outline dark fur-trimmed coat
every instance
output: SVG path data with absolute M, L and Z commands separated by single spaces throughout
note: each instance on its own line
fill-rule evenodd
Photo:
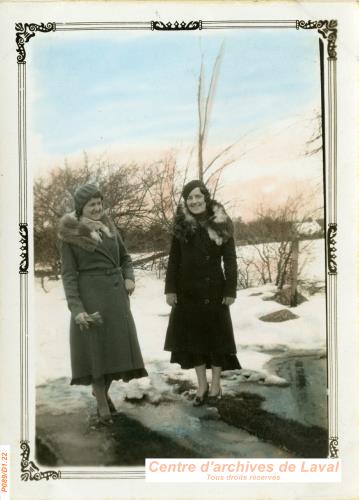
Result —
M 184 205 L 180 205 L 176 215 L 166 277 L 165 293 L 176 293 L 185 300 L 208 301 L 212 302 L 220 300 L 224 297 L 236 297 L 237 279 L 237 267 L 235 247 L 233 236 L 233 225 L 223 206 L 216 202 L 212 202 L 211 211 L 212 213 L 202 224 L 193 216 Z
M 210 216 L 204 221 L 199 222 L 184 206 L 180 206 L 174 224 L 174 234 L 171 245 L 166 276 L 165 293 L 177 293 L 177 304 L 172 307 L 165 343 L 165 350 L 174 352 L 209 353 L 234 354 L 236 350 L 229 307 L 221 303 L 224 297 L 236 297 L 237 279 L 237 271 L 236 256 L 232 222 L 221 205 L 213 201 Z

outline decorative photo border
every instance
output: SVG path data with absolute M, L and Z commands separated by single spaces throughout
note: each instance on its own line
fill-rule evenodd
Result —
M 159 21 L 139 22 L 81 22 L 59 23 L 51 22 L 38 24 L 19 22 L 15 24 L 18 71 L 18 120 L 19 206 L 20 260 L 19 269 L 20 291 L 20 420 L 21 480 L 28 481 L 47 479 L 140 479 L 145 477 L 143 468 L 128 468 L 101 470 L 92 469 L 80 470 L 68 469 L 61 471 L 41 471 L 34 461 L 30 461 L 29 372 L 28 298 L 29 244 L 27 209 L 28 209 L 26 91 L 26 52 L 28 41 L 38 33 L 46 33 L 55 31 L 119 30 L 178 31 L 187 31 L 213 29 L 279 29 L 318 30 L 321 71 L 323 158 L 325 240 L 326 254 L 326 305 L 328 396 L 328 458 L 339 458 L 338 429 L 338 358 L 337 335 L 337 274 L 336 251 L 337 223 L 337 93 L 336 60 L 337 20 L 305 20 L 254 20 L 206 21 L 198 20 L 183 22 L 163 22 Z

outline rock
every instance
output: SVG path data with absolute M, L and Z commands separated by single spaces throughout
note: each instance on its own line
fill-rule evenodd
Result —
M 261 292 L 255 292 L 257 293 L 252 293 L 248 296 L 259 296 L 264 294 Z
M 271 295 L 269 296 L 265 296 L 261 299 L 264 301 L 272 301 L 276 300 L 276 296 L 275 295 Z
M 287 309 L 282 309 L 269 314 L 264 315 L 259 318 L 261 321 L 272 322 L 282 322 L 294 319 L 298 319 L 296 318 L 300 317 L 296 315 L 289 310 Z
M 291 304 L 291 290 L 290 286 L 284 286 L 282 289 L 277 291 L 273 297 L 273 300 L 283 305 L 298 305 L 308 300 L 307 299 L 307 298 L 302 295 L 297 289 L 295 299 L 295 304 Z
M 324 293 L 325 291 L 325 281 L 309 280 L 302 281 L 304 280 L 299 280 L 298 284 L 300 288 L 310 295 L 313 295 L 317 293 Z

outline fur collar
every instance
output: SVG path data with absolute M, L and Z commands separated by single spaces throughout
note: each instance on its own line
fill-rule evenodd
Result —
M 63 216 L 60 220 L 58 231 L 58 235 L 59 239 L 66 242 L 80 247 L 85 250 L 92 252 L 96 249 L 101 242 L 96 231 L 92 230 L 90 226 L 81 221 L 79 221 L 74 212 L 72 212 Z M 104 214 L 100 221 L 108 228 L 108 233 L 112 238 L 116 231 L 114 224 L 108 216 Z
M 221 204 L 215 201 L 212 201 L 210 207 L 210 214 L 203 224 L 207 231 L 209 238 L 219 246 L 226 242 L 229 238 L 233 236 L 233 224 L 230 218 Z M 187 242 L 195 233 L 199 225 L 199 223 L 193 215 L 189 211 L 183 202 L 179 204 L 175 218 L 173 233 L 179 239 Z

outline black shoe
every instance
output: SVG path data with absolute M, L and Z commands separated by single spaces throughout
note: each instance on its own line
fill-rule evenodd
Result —
M 114 423 L 111 417 L 111 415 L 101 416 L 98 407 L 97 410 L 97 415 L 98 423 L 102 425 L 107 426 L 111 425 Z
M 208 403 L 214 405 L 219 402 L 222 398 L 222 389 L 220 389 L 218 393 L 215 395 L 209 395 L 208 398 Z
M 209 390 L 209 387 L 207 387 L 207 388 L 203 395 L 201 396 L 195 396 L 193 403 L 193 406 L 198 407 L 198 406 L 202 406 L 205 402 L 207 398 Z

